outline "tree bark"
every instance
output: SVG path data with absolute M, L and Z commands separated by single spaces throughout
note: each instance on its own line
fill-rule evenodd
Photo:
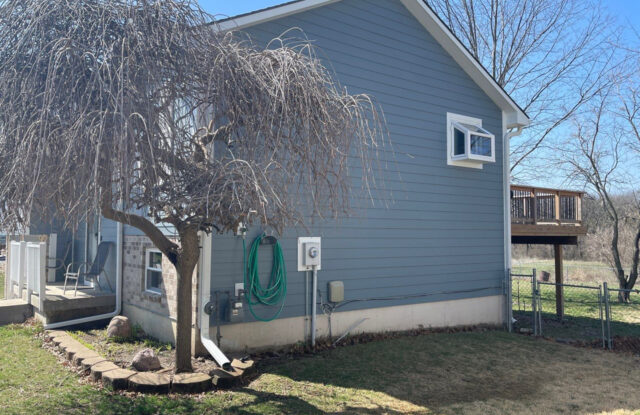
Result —
M 192 327 L 192 305 L 193 287 L 192 280 L 194 270 L 200 256 L 199 247 L 198 232 L 197 227 L 191 226 L 185 226 L 178 229 L 180 241 L 180 246 L 176 264 L 177 278 L 177 322 L 176 345 L 176 373 L 187 372 L 192 372 L 191 357 Z

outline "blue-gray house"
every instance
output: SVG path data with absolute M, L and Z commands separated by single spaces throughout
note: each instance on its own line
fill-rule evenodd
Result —
M 529 124 L 527 116 L 422 0 L 299 0 L 217 22 L 217 30 L 233 31 L 261 46 L 292 28 L 297 28 L 321 51 L 317 54 L 335 71 L 336 80 L 351 92 L 372 95 L 383 110 L 396 158 L 386 184 L 393 195 L 393 204 L 362 207 L 353 217 L 317 223 L 309 229 L 290 229 L 278 236 L 287 272 L 285 305 L 253 305 L 253 313 L 267 322 L 255 318 L 240 290 L 244 288 L 243 235 L 229 234 L 204 237 L 194 297 L 196 329 L 202 329 L 203 338 L 217 338 L 222 350 L 242 350 L 296 343 L 311 338 L 314 298 L 317 311 L 315 335 L 336 337 L 348 332 L 403 330 L 412 328 L 505 323 L 506 309 L 504 284 L 510 260 L 509 139 Z M 122 280 L 121 311 L 156 337 L 173 341 L 175 322 L 175 275 L 173 269 L 143 234 L 131 227 L 118 225 L 99 237 L 102 242 L 108 234 L 117 246 L 117 277 Z M 264 284 L 272 265 L 270 246 L 259 250 Z M 263 230 L 251 228 L 244 237 L 248 247 Z M 315 289 L 311 263 L 321 258 Z
M 317 272 L 318 308 L 316 336 L 338 336 L 348 331 L 379 331 L 485 323 L 502 324 L 505 318 L 504 281 L 510 258 L 509 173 L 508 138 L 530 123 L 528 117 L 451 33 L 422 0 L 300 0 L 219 22 L 220 30 L 236 30 L 262 46 L 291 28 L 298 28 L 320 50 L 319 54 L 335 72 L 338 81 L 351 92 L 373 95 L 383 109 L 397 158 L 395 166 L 400 175 L 390 174 L 387 184 L 395 194 L 392 205 L 367 207 L 352 217 L 306 229 L 289 229 L 280 239 L 288 272 L 287 295 L 281 314 L 271 322 L 257 321 L 246 309 L 234 318 L 233 308 L 211 325 L 220 324 L 222 349 L 240 349 L 292 343 L 310 338 L 313 290 L 311 272 L 300 272 L 298 254 L 299 237 L 321 237 L 321 270 Z M 210 281 L 202 299 L 223 298 L 226 290 L 233 296 L 235 284 L 242 283 L 242 238 L 234 235 L 214 236 L 205 240 L 202 272 Z M 342 282 L 344 301 L 332 308 L 329 282 Z M 260 317 L 273 316 L 276 307 L 257 306 L 255 312 Z M 270 269 L 270 250 L 264 247 L 265 268 Z M 261 231 L 247 234 L 248 243 Z M 325 314 L 333 309 L 330 320 Z

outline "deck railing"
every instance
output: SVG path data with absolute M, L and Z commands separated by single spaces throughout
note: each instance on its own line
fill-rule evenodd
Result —
M 512 223 L 524 224 L 547 224 L 580 225 L 582 221 L 581 202 L 582 202 L 583 192 L 512 185 L 511 188 L 511 219 Z

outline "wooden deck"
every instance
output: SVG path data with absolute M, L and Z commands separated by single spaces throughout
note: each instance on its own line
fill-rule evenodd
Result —
M 584 193 L 575 191 L 511 185 L 511 227 L 512 243 L 535 244 L 577 244 L 577 237 L 587 234 L 587 228 L 582 223 L 582 200 Z

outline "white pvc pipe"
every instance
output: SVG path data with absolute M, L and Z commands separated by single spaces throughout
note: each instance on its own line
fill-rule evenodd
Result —
M 110 319 L 120 314 L 121 310 L 122 282 L 122 263 L 124 228 L 123 230 L 123 223 L 117 222 L 116 265 L 116 303 L 114 312 L 70 320 L 48 324 L 43 327 L 46 329 L 53 329 L 95 321 L 106 319 Z
M 202 238 L 202 249 L 200 257 L 200 265 L 198 273 L 199 282 L 198 286 L 200 291 L 200 302 L 198 310 L 200 333 L 200 341 L 219 366 L 228 369 L 230 366 L 230 361 L 210 337 L 209 330 L 209 317 L 204 311 L 205 306 L 209 301 L 211 296 L 210 292 L 211 274 L 211 250 L 212 236 L 204 234 Z
M 311 346 L 315 348 L 316 340 L 316 315 L 317 309 L 316 305 L 317 301 L 317 267 L 313 265 L 313 278 L 312 287 L 313 291 L 312 296 L 312 308 L 311 331 Z

